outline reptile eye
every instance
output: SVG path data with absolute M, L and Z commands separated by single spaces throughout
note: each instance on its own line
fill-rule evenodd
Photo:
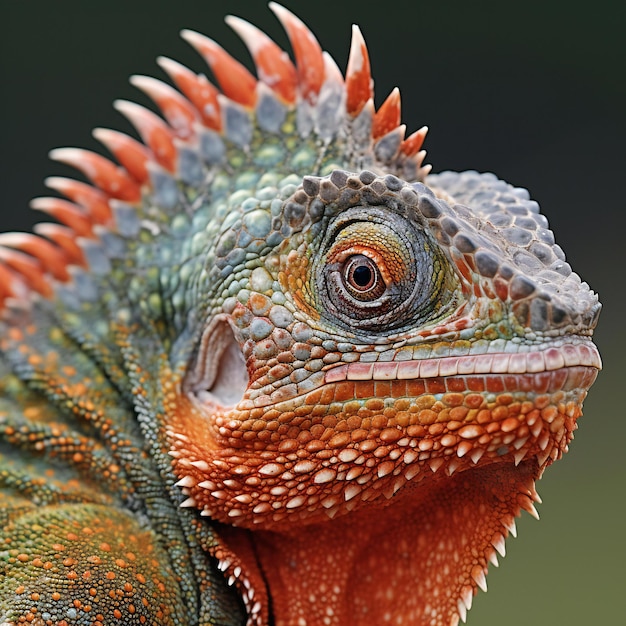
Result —
M 439 318 L 455 305 L 453 272 L 447 271 L 448 263 L 437 244 L 420 224 L 398 213 L 375 206 L 354 206 L 336 216 L 331 222 L 309 263 L 311 296 L 316 299 L 316 308 L 327 322 L 357 332 L 375 332 L 387 334 L 403 327 L 410 328 Z
M 376 264 L 373 260 L 362 254 L 358 254 L 348 258 L 345 262 L 343 272 L 343 283 L 349 293 L 359 300 L 364 301 L 371 301 L 380 297 L 386 289 L 386 285 Z

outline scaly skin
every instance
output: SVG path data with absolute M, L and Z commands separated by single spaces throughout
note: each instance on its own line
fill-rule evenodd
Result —
M 0 522 L 0 624 L 196 624 L 297 626 L 383 624 L 450 626 L 465 618 L 477 588 L 486 588 L 485 575 L 522 509 L 535 514 L 535 480 L 568 449 L 584 398 L 601 364 L 590 338 L 600 309 L 597 298 L 570 268 L 538 208 L 525 191 L 476 172 L 429 175 L 420 150 L 425 128 L 405 139 L 397 90 L 375 112 L 366 47 L 356 29 L 345 80 L 303 24 L 283 8 L 272 5 L 292 40 L 297 67 L 262 33 L 239 19 L 229 21 L 248 45 L 259 70 L 258 81 L 210 40 L 191 32 L 183 34 L 210 64 L 223 93 L 179 64 L 162 59 L 163 66 L 184 95 L 145 76 L 133 80 L 156 101 L 168 122 L 131 103 L 117 103 L 137 128 L 146 145 L 112 131 L 96 131 L 122 167 L 89 152 L 63 148 L 52 156 L 82 170 L 94 185 L 56 178 L 48 184 L 71 200 L 39 199 L 33 203 L 67 226 L 40 226 L 40 237 L 12 234 L 0 236 Z

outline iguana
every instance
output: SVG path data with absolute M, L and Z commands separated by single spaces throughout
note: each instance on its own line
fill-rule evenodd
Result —
M 486 589 L 488 562 L 495 564 L 522 508 L 535 516 L 535 480 L 568 449 L 585 396 L 601 365 L 591 337 L 600 309 L 596 294 L 572 271 L 538 207 L 525 190 L 478 172 L 430 174 L 421 149 L 426 127 L 406 137 L 397 89 L 375 110 L 367 48 L 355 26 L 345 78 L 305 25 L 286 9 L 271 3 L 292 44 L 296 64 L 261 31 L 239 18 L 226 18 L 248 46 L 257 68 L 257 78 L 210 39 L 189 30 L 182 34 L 208 63 L 220 87 L 168 58 L 158 62 L 179 90 L 149 77 L 135 77 L 132 82 L 153 99 L 165 118 L 128 101 L 115 105 L 135 126 L 143 142 L 109 129 L 94 132 L 119 163 L 74 147 L 54 150 L 52 157 L 81 171 L 90 183 L 55 176 L 46 183 L 65 197 L 37 199 L 32 204 L 60 222 L 38 225 L 33 233 L 0 236 L 0 621 L 1 625 L 148 624 L 292 626 L 398 624 L 449 626 L 464 620 L 477 588 Z

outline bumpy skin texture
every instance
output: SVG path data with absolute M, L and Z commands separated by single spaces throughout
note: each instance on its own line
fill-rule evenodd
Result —
M 425 128 L 405 139 L 397 90 L 375 112 L 366 46 L 356 29 L 345 79 L 299 19 L 273 4 L 293 43 L 296 67 L 266 36 L 243 20 L 229 19 L 249 47 L 258 67 L 258 81 L 212 41 L 190 31 L 183 34 L 209 63 L 222 90 L 167 58 L 160 62 L 182 93 L 144 76 L 133 81 L 154 99 L 167 121 L 129 102 L 117 106 L 136 126 L 146 145 L 112 131 L 96 131 L 122 167 L 76 148 L 54 151 L 53 156 L 83 171 L 92 185 L 55 177 L 48 184 L 68 198 L 38 199 L 34 204 L 66 225 L 40 225 L 40 237 L 0 235 L 0 622 L 4 624 L 249 624 L 278 626 L 376 624 L 453 625 L 464 619 L 477 588 L 486 589 L 485 576 L 522 508 L 534 514 L 535 480 L 566 450 L 601 361 L 590 339 L 600 308 L 597 298 L 569 267 L 536 203 L 522 190 L 478 172 L 429 174 L 420 150 Z

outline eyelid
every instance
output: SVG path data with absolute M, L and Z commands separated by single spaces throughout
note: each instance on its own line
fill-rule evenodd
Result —
M 388 285 L 398 279 L 398 277 L 393 276 L 390 270 L 386 257 L 372 248 L 361 245 L 347 247 L 336 252 L 332 251 L 327 258 L 329 262 L 335 264 L 340 264 L 346 262 L 350 257 L 360 255 L 369 258 L 377 267 L 384 282 Z

